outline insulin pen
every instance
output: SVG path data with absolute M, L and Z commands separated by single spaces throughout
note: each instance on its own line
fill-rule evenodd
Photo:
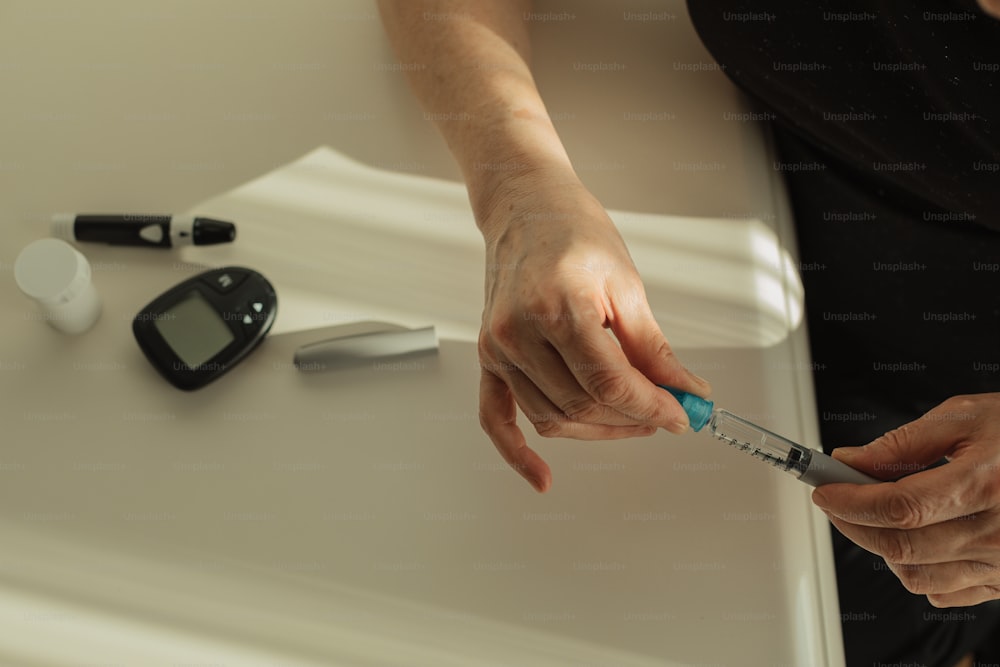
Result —
M 697 432 L 707 425 L 711 435 L 754 457 L 794 476 L 803 482 L 812 486 L 819 486 L 830 483 L 872 484 L 881 482 L 821 452 L 802 446 L 723 409 L 716 409 L 713 402 L 685 392 L 660 385 L 675 397 L 688 415 L 692 429 Z
M 190 245 L 207 245 L 231 242 L 235 237 L 236 231 L 234 223 L 209 218 L 181 215 L 107 214 L 57 214 L 52 217 L 51 232 L 54 237 L 67 241 L 100 242 L 115 245 L 142 246 L 162 248 Z

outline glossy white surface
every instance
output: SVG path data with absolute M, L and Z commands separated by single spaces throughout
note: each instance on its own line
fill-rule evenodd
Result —
M 505 467 L 477 426 L 474 333 L 481 305 L 481 249 L 456 184 L 427 179 L 408 192 L 393 171 L 453 180 L 457 173 L 439 138 L 409 96 L 368 2 L 107 2 L 9 2 L 0 5 L 0 79 L 5 91 L 3 152 L 0 156 L 0 302 L 6 315 L 0 340 L 0 512 L 4 549 L 0 559 L 0 662 L 21 665 L 111 664 L 338 665 L 650 665 L 841 664 L 842 658 L 827 525 L 809 504 L 807 488 L 700 434 L 612 443 L 531 440 L 554 466 L 556 487 L 540 497 Z M 536 70 L 551 111 L 584 179 L 615 213 L 649 287 L 655 311 L 689 367 L 709 378 L 725 406 L 797 441 L 816 444 L 809 367 L 799 316 L 787 219 L 759 127 L 737 119 L 743 103 L 700 48 L 679 3 L 575 3 L 572 20 L 534 23 Z M 176 212 L 247 206 L 246 189 L 222 201 L 216 196 L 324 145 L 350 157 L 310 186 L 298 178 L 257 190 L 233 247 L 181 254 L 83 245 L 106 309 L 92 332 L 69 338 L 43 325 L 13 283 L 12 261 L 22 246 L 45 233 L 52 211 Z M 277 334 L 231 375 L 195 394 L 177 392 L 155 374 L 131 339 L 129 320 L 153 295 L 227 254 L 274 277 L 281 301 Z M 344 324 L 371 316 L 439 327 L 440 354 L 419 364 L 306 376 L 292 369 L 291 350 L 324 334 L 293 329 Z M 307 237 L 259 238 L 280 213 Z M 350 210 L 326 176 L 356 174 Z M 612 77 L 573 64 L 604 61 L 627 66 Z M 665 11 L 662 21 L 622 21 L 627 10 Z M 397 213 L 402 205 L 421 222 L 419 234 Z M 626 113 L 663 112 L 662 120 L 636 121 Z M 356 265 L 323 266 L 330 256 Z

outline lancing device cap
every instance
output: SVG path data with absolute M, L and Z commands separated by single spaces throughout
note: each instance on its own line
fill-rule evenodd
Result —
M 700 431 L 708 422 L 714 409 L 714 402 L 680 390 L 665 386 L 659 385 L 674 396 L 688 415 L 691 428 L 696 432 Z
M 91 281 L 91 268 L 85 257 L 68 243 L 59 239 L 47 238 L 33 241 L 19 253 L 14 266 L 15 279 L 22 292 L 36 301 L 44 319 L 53 327 L 66 333 L 80 333 L 90 328 L 97 320 L 101 311 L 100 300 Z

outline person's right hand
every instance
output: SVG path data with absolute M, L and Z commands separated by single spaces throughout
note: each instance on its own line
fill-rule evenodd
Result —
M 596 440 L 652 435 L 660 426 L 678 434 L 688 428 L 688 417 L 672 396 L 655 385 L 667 385 L 702 396 L 710 394 L 710 384 L 686 370 L 674 354 L 651 313 L 640 278 L 617 229 L 601 205 L 573 175 L 535 171 L 508 178 L 492 196 L 478 221 L 486 242 L 486 300 L 478 347 L 481 368 L 480 423 L 504 459 L 541 493 L 551 485 L 551 469 L 528 445 L 515 419 L 518 406 L 541 436 Z

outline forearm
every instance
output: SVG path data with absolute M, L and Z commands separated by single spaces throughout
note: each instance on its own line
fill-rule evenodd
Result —
M 486 218 L 485 211 L 495 199 L 498 191 L 510 177 L 540 170 L 563 175 L 568 180 L 575 178 L 567 155 L 550 120 L 533 79 L 528 65 L 530 48 L 528 31 L 522 15 L 530 9 L 530 0 L 378 0 L 385 28 L 401 62 L 414 66 L 407 68 L 408 78 L 429 119 L 433 119 L 461 167 L 480 226 Z

